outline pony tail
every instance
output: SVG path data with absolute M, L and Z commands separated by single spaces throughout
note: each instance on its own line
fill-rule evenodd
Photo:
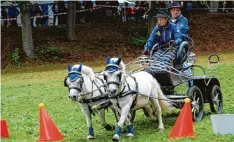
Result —
M 170 108 L 173 106 L 167 101 L 169 99 L 164 95 L 158 82 L 157 81 L 158 86 L 157 84 L 157 90 L 159 101 L 160 107 L 161 105 L 162 113 L 165 114 L 170 112 Z

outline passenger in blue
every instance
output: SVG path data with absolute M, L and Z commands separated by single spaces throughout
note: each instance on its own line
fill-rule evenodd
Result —
M 182 34 L 183 38 L 182 37 L 183 41 L 180 46 L 183 46 L 189 43 L 186 40 L 187 35 L 188 37 L 188 29 L 189 31 L 188 20 L 181 14 L 182 8 L 182 7 L 180 3 L 181 2 L 175 2 L 171 3 L 171 4 L 169 8 L 169 10 L 171 14 L 171 22 L 175 23 L 177 27 L 177 29 L 179 29 Z M 183 67 L 188 69 L 183 72 L 188 75 L 192 75 L 192 69 L 187 67 L 191 66 L 189 62 L 187 61 L 186 60 L 183 64 Z M 187 84 L 188 86 L 192 86 L 193 82 L 194 81 L 188 81 Z M 191 52 L 189 56 L 194 56 L 195 54 Z
M 180 2 L 175 2 L 171 3 L 169 10 L 170 10 L 171 16 L 171 22 L 175 23 L 176 24 L 178 29 L 179 29 L 181 33 L 187 36 L 188 36 L 188 31 L 189 29 L 188 24 L 188 20 L 181 14 L 181 10 L 182 6 L 181 6 Z
M 159 68 L 159 67 L 166 70 L 170 70 L 169 69 L 172 64 L 175 57 L 178 46 L 181 44 L 182 40 L 182 36 L 179 30 L 175 24 L 169 21 L 169 16 L 168 11 L 164 9 L 160 9 L 155 17 L 157 18 L 157 24 L 155 28 L 153 30 L 149 38 L 144 47 L 144 52 L 145 56 L 151 49 L 152 51 L 152 47 L 157 43 L 159 46 L 158 50 L 151 56 L 151 59 L 154 60 L 153 65 L 153 67 Z M 170 49 L 168 48 L 171 47 Z

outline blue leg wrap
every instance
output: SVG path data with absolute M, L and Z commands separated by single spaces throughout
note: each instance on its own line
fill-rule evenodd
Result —
M 91 127 L 89 127 L 89 135 L 94 136 L 93 128 Z
M 132 125 L 128 125 L 127 128 L 127 133 L 132 133 L 133 135 L 133 129 Z
M 118 126 L 115 132 L 115 134 L 116 134 L 120 135 L 121 131 L 121 127 L 119 126 Z

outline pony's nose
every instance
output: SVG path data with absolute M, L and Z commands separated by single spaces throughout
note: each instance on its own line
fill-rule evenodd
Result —
M 69 96 L 69 99 L 77 99 L 77 96 L 73 95 L 75 96 Z
M 112 93 L 110 94 L 114 94 L 118 91 L 116 89 L 109 91 Z

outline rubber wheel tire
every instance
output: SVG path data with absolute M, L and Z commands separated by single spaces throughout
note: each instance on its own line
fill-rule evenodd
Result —
M 211 90 L 211 94 L 210 94 L 211 96 L 209 104 L 210 102 L 210 109 L 213 113 L 218 114 L 224 113 L 223 112 L 223 99 L 221 90 L 219 86 L 218 85 L 214 85 Z
M 191 102 L 191 108 L 193 121 L 198 121 L 202 120 L 204 113 L 204 102 L 202 93 L 200 89 L 196 86 L 193 86 L 189 88 L 188 93 L 189 98 L 190 96 Z

